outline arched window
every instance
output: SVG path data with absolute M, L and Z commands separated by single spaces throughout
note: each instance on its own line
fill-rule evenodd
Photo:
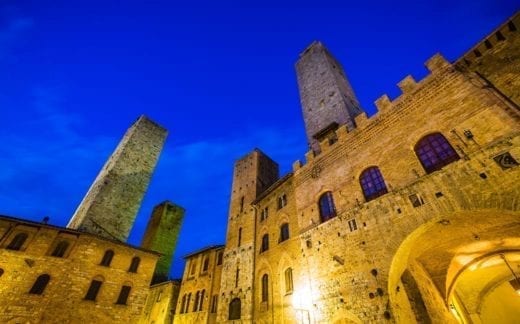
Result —
M 203 273 L 207 272 L 209 267 L 209 257 L 207 256 L 205 256 L 203 263 Z
M 0 270 L 0 278 L 4 273 L 4 271 L 1 267 Z
M 193 308 L 192 311 L 195 312 L 198 310 L 199 303 L 200 293 L 198 290 L 195 295 L 195 299 L 193 304 Z
M 205 294 L 205 290 L 202 290 L 200 297 L 199 311 L 202 311 L 204 299 Z
M 95 301 L 103 282 L 103 280 L 100 276 L 97 277 L 91 281 L 91 283 L 87 292 L 84 299 L 86 300 L 90 300 Z
M 232 299 L 229 305 L 229 311 L 228 320 L 237 320 L 241 318 L 241 301 L 239 298 L 235 298 L 233 299 Z
M 242 228 L 239 228 L 238 233 L 238 246 L 239 248 L 241 244 L 242 232 Z
M 269 275 L 265 274 L 262 276 L 261 283 L 261 301 L 263 302 L 267 302 L 268 300 L 268 276 Z
M 69 242 L 64 240 L 58 243 L 52 253 L 51 256 L 59 257 L 63 257 L 69 246 Z
M 414 150 L 423 167 L 428 174 L 440 169 L 449 164 L 460 159 L 460 158 L 456 152 L 446 139 L 441 133 L 433 133 L 422 138 L 415 146 Z
M 269 248 L 269 236 L 268 234 L 264 234 L 262 238 L 261 248 L 260 252 L 263 252 L 268 250 Z
M 366 169 L 361 173 L 359 181 L 362 188 L 365 199 L 367 202 L 374 199 L 387 193 L 388 191 L 381 173 L 378 167 L 374 166 Z
M 223 259 L 223 252 L 219 252 L 217 256 L 217 265 L 222 265 Z
M 287 294 L 290 293 L 292 293 L 293 289 L 293 283 L 292 268 L 287 268 L 285 271 L 285 290 Z
M 110 266 L 112 259 L 114 255 L 114 252 L 111 250 L 107 250 L 104 255 L 100 264 L 100 265 L 108 267 Z
M 194 259 L 191 260 L 190 269 L 190 276 L 195 274 L 196 270 L 196 260 Z
M 211 313 L 215 313 L 217 312 L 218 304 L 218 295 L 213 295 L 212 299 L 211 308 Z
M 287 223 L 285 223 L 281 225 L 280 230 L 280 238 L 279 242 L 282 242 L 288 239 L 289 239 L 289 224 Z
M 131 286 L 125 285 L 123 285 L 120 291 L 116 304 L 122 305 L 126 305 L 131 290 Z
M 319 199 L 319 206 L 320 218 L 321 222 L 324 222 L 336 216 L 336 212 L 333 199 L 332 192 L 328 191 L 321 195 Z
M 138 257 L 133 257 L 129 268 L 128 272 L 137 273 L 137 270 L 139 266 L 140 262 L 140 258 Z
M 189 293 L 187 297 L 186 307 L 185 309 L 185 313 L 188 313 L 189 311 L 189 307 L 191 299 L 191 295 L 193 294 Z
M 182 298 L 182 301 L 180 309 L 180 314 L 183 314 L 185 309 L 186 301 L 186 297 L 187 297 L 185 293 Z
M 29 236 L 25 233 L 18 233 L 12 240 L 6 248 L 6 249 L 13 250 L 20 250 L 27 239 L 28 237 Z
M 28 293 L 33 294 L 41 295 L 45 289 L 50 279 L 50 276 L 47 274 L 43 274 L 39 276 Z

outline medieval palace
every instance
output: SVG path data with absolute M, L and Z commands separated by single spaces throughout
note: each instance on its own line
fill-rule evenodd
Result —
M 143 115 L 132 125 L 98 175 L 66 228 L 0 215 L 0 323 L 416 323 L 520 323 L 520 55 L 520 13 L 516 14 L 456 61 L 449 62 L 437 53 L 425 63 L 430 73 L 420 81 L 408 76 L 397 84 L 403 93 L 393 100 L 383 94 L 376 102 L 378 112 L 369 118 L 360 105 L 340 64 L 320 41 L 312 43 L 300 55 L 295 67 L 309 148 L 304 161 L 294 161 L 292 172 L 280 176 L 278 164 L 258 148 L 235 161 L 225 245 L 210 246 L 185 256 L 186 263 L 182 280 L 169 280 L 168 274 L 184 212 L 183 208 L 165 200 L 154 208 L 140 246 L 132 246 L 126 242 L 168 132 Z

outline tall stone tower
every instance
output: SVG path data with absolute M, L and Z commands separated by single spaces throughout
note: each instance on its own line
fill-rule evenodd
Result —
M 319 142 L 328 139 L 334 142 L 335 138 L 334 131 L 341 125 L 345 125 L 349 128 L 355 128 L 354 118 L 362 112 L 360 106 L 340 64 L 336 60 L 320 42 L 313 42 L 301 55 L 296 64 L 297 77 L 303 114 L 309 145 L 315 152 L 319 151 Z
M 99 235 L 111 239 L 126 241 L 135 219 L 161 151 L 167 134 L 166 130 L 146 117 L 142 115 L 127 131 L 123 138 L 94 181 L 69 223 L 67 227 Z
M 251 204 L 259 195 L 279 178 L 278 164 L 258 149 L 254 149 L 251 153 L 235 162 L 227 234 L 220 291 L 224 295 L 220 297 L 217 322 L 222 323 L 228 321 L 230 304 L 234 301 L 240 300 L 240 318 L 243 323 L 251 322 L 253 305 L 253 281 L 255 246 L 255 212 Z
M 168 280 L 168 276 L 170 269 L 177 241 L 185 210 L 183 208 L 168 201 L 166 201 L 154 207 L 152 214 L 150 218 L 143 238 L 141 243 L 141 247 L 162 253 L 163 255 L 158 261 L 152 281 L 152 284 Z

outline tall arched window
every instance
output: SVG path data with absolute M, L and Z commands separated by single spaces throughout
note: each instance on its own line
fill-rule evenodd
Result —
M 97 276 L 92 280 L 88 290 L 85 296 L 85 300 L 90 300 L 95 301 L 103 282 L 103 278 L 99 276 Z
M 47 274 L 43 274 L 39 276 L 28 293 L 33 294 L 41 295 L 45 289 L 47 285 L 50 280 L 50 276 Z
M 6 248 L 6 249 L 13 250 L 20 250 L 27 239 L 28 237 L 29 236 L 25 233 L 18 233 L 12 240 Z
M 232 299 L 229 305 L 229 311 L 228 320 L 237 320 L 241 318 L 241 302 L 240 298 L 235 298 L 233 299 Z
M 187 297 L 186 307 L 185 309 L 185 313 L 188 313 L 189 311 L 189 307 L 191 299 L 191 295 L 193 294 L 189 293 Z
M 319 206 L 320 218 L 321 222 L 324 222 L 336 216 L 336 210 L 334 204 L 332 193 L 332 192 L 328 191 L 321 195 L 319 199 Z
M 374 166 L 366 169 L 361 173 L 359 181 L 362 188 L 365 199 L 367 202 L 378 197 L 383 195 L 387 193 L 388 191 L 381 173 L 378 167 Z
M 202 290 L 201 293 L 200 297 L 200 301 L 198 310 L 201 311 L 202 311 L 203 305 L 205 294 L 205 290 Z
M 137 273 L 137 270 L 139 266 L 140 262 L 140 258 L 136 256 L 137 257 L 133 257 L 129 268 L 128 272 Z
M 209 257 L 207 256 L 205 256 L 203 263 L 203 267 L 202 272 L 204 273 L 208 271 L 209 267 Z
M 460 159 L 460 158 L 456 152 L 446 139 L 441 133 L 433 133 L 422 138 L 415 146 L 414 150 L 422 165 L 428 174 L 440 169 L 449 164 Z
M 289 224 L 287 223 L 285 223 L 281 225 L 280 230 L 280 238 L 279 242 L 282 242 L 288 239 L 289 239 Z
M 59 257 L 63 257 L 69 246 L 69 242 L 65 240 L 63 240 L 58 243 L 52 253 L 51 256 Z
M 116 304 L 122 305 L 126 305 L 131 290 L 131 286 L 129 285 L 123 285 L 120 291 Z
M 293 283 L 292 268 L 287 268 L 285 271 L 285 290 L 287 294 L 290 293 L 292 293 L 293 289 Z
M 268 276 L 269 275 L 265 274 L 262 276 L 261 285 L 261 301 L 263 302 L 267 302 L 268 300 Z
M 261 248 L 260 252 L 263 252 L 268 250 L 269 248 L 269 236 L 268 234 L 264 234 L 262 237 Z
M 112 259 L 114 255 L 114 252 L 111 250 L 107 250 L 104 255 L 100 264 L 100 265 L 108 267 L 110 266 Z
M 186 301 L 186 297 L 187 297 L 185 293 L 182 298 L 181 306 L 180 309 L 180 313 L 183 314 L 185 310 Z
M 198 290 L 195 295 L 195 299 L 193 305 L 192 311 L 195 312 L 198 310 L 199 304 L 200 293 Z

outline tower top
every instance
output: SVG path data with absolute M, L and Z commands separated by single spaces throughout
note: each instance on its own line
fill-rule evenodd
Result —
M 358 101 L 339 62 L 335 59 L 321 42 L 315 40 L 301 53 L 296 65 L 297 76 L 303 115 L 309 144 L 315 152 L 319 151 L 319 143 L 325 139 L 335 141 L 335 130 L 340 126 L 345 125 L 349 128 L 355 128 L 354 118 L 362 112 Z

